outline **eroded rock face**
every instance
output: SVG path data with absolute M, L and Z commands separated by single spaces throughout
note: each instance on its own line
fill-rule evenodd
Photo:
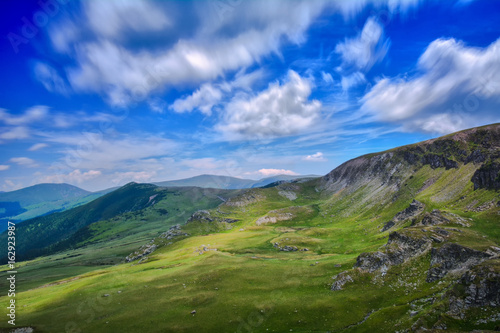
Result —
M 342 290 L 344 285 L 347 283 L 352 282 L 354 282 L 353 278 L 349 275 L 347 271 L 343 272 L 342 272 L 333 277 L 333 278 L 335 281 L 332 285 L 331 290 L 335 291 L 340 290 Z
M 379 251 L 371 253 L 363 253 L 358 257 L 354 267 L 370 272 L 378 271 L 379 270 L 383 273 L 387 271 L 390 266 L 402 264 L 409 259 L 417 256 L 429 250 L 432 242 L 432 240 L 426 237 L 414 237 L 398 232 L 394 232 L 389 235 L 389 239 L 384 252 Z
M 255 192 L 248 192 L 233 198 L 231 198 L 224 203 L 224 205 L 235 207 L 243 207 L 263 200 L 264 198 L 265 197 L 260 194 Z
M 467 272 L 459 279 L 457 286 L 462 286 L 462 288 L 455 288 L 455 290 L 449 299 L 449 310 L 448 314 L 458 318 L 463 318 L 466 310 L 476 307 L 482 307 L 486 306 L 493 307 L 500 307 L 500 272 L 495 268 L 488 266 L 481 266 Z M 457 290 L 465 290 L 462 292 L 457 292 Z
M 420 224 L 426 226 L 431 226 L 443 224 L 451 222 L 445 217 L 444 217 L 440 210 L 435 209 L 430 213 L 426 213 Z
M 497 190 L 500 189 L 500 164 L 495 162 L 487 162 L 480 167 L 474 174 L 471 180 L 473 182 L 475 190 L 482 188 L 489 189 L 493 189 Z
M 422 213 L 425 208 L 425 204 L 422 203 L 416 200 L 413 200 L 411 204 L 407 208 L 400 212 L 395 215 L 391 221 L 387 222 L 384 226 L 381 231 L 382 232 L 386 231 L 398 224 L 402 221 L 409 220 L 413 219 Z
M 453 168 L 458 168 L 458 163 L 441 155 L 435 154 L 426 154 L 422 156 L 421 161 L 423 165 L 430 165 L 431 168 L 434 169 L 442 167 L 445 167 L 447 170 Z
M 428 272 L 427 282 L 433 282 L 440 279 L 452 271 L 467 269 L 480 263 L 491 256 L 487 253 L 475 250 L 453 243 L 446 243 L 440 249 L 431 249 L 431 267 Z
M 466 159 L 465 162 L 466 164 L 471 162 L 475 164 L 479 164 L 484 162 L 486 159 L 486 158 L 481 151 L 482 150 L 477 149 L 473 151 L 472 152 Z

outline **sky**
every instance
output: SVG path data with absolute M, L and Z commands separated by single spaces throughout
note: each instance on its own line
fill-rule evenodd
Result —
M 463 129 L 500 121 L 500 4 L 493 0 L 336 0 L 227 0 L 193 1 L 5 0 L 0 2 L 0 191 L 10 191 L 40 183 L 67 183 L 92 191 L 123 185 L 129 182 L 155 182 L 208 174 L 258 179 L 279 174 L 324 175 L 350 158 L 436 137 Z

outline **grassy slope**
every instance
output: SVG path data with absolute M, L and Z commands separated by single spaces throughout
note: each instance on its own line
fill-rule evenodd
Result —
M 26 263 L 26 268 L 20 268 L 20 277 L 29 274 L 28 267 L 42 278 L 33 284 L 34 275 L 19 283 L 18 308 L 19 324 L 33 325 L 42 332 L 62 332 L 77 328 L 87 332 L 134 331 L 164 332 L 169 331 L 190 332 L 203 327 L 204 332 L 259 331 L 325 331 L 334 330 L 357 331 L 392 331 L 394 327 L 408 328 L 417 319 L 409 316 L 410 302 L 443 292 L 450 282 L 426 284 L 424 267 L 428 267 L 428 257 L 394 268 L 385 284 L 373 282 L 370 276 L 359 276 L 353 286 L 339 292 L 330 292 L 331 276 L 351 267 L 359 253 L 375 250 L 386 242 L 387 233 L 381 235 L 378 228 L 409 203 L 428 175 L 441 175 L 435 184 L 417 194 L 416 198 L 428 204 L 426 210 L 438 208 L 462 213 L 470 200 L 478 200 L 478 204 L 499 197 L 497 193 L 482 190 L 473 191 L 471 182 L 457 190 L 455 179 L 468 176 L 472 169 L 433 170 L 425 166 L 409 181 L 407 193 L 388 206 L 370 209 L 356 216 L 342 217 L 339 213 L 346 209 L 368 189 L 363 188 L 347 196 L 324 197 L 315 190 L 318 182 L 314 181 L 300 185 L 299 198 L 294 201 L 285 200 L 278 194 L 279 188 L 253 190 L 265 196 L 265 200 L 243 207 L 222 206 L 211 214 L 241 220 L 230 226 L 224 223 L 210 224 L 195 221 L 183 228 L 193 236 L 157 250 L 148 262 L 139 265 L 123 264 L 85 272 L 87 268 L 75 265 L 84 261 L 85 255 L 99 259 L 99 247 L 109 253 L 114 243 L 98 243 L 63 254 Z M 499 244 L 498 232 L 487 227 L 498 224 L 498 207 L 494 211 L 460 214 L 473 218 L 474 222 L 467 232 L 486 236 L 488 244 Z M 305 216 L 269 225 L 255 226 L 255 220 L 270 210 L 284 208 L 288 206 L 307 206 L 311 208 L 301 211 Z M 53 267 L 70 270 L 61 274 L 77 275 L 77 280 L 68 279 L 59 284 L 31 290 L 36 285 L 58 279 Z M 271 245 L 276 241 L 311 249 L 306 252 L 279 252 Z M 100 238 L 113 231 L 112 220 L 95 226 L 102 231 Z M 219 249 L 199 254 L 203 247 Z M 359 325 L 348 327 L 360 322 L 373 311 L 367 320 Z M 80 252 L 88 252 L 78 257 L 70 257 Z M 473 242 L 479 237 L 465 237 Z M 430 306 L 416 302 L 424 309 Z M 470 199 L 460 201 L 462 195 Z M 189 314 L 196 309 L 196 315 Z M 2 307 L 6 300 L 3 296 Z
M 409 328 L 419 320 L 431 321 L 430 326 L 439 319 L 456 330 L 493 329 L 496 323 L 475 325 L 473 320 L 463 321 L 440 315 L 445 305 L 441 297 L 452 286 L 451 276 L 432 283 L 425 282 L 430 256 L 423 256 L 391 269 L 383 280 L 372 274 L 360 274 L 343 291 L 331 292 L 332 276 L 351 268 L 360 253 L 377 250 L 386 243 L 389 232 L 380 233 L 381 227 L 415 198 L 426 204 L 426 212 L 436 208 L 471 219 L 471 227 L 451 226 L 463 232 L 454 234 L 451 240 L 479 250 L 500 243 L 498 205 L 483 211 L 473 211 L 482 204 L 500 199 L 498 192 L 481 189 L 474 191 L 470 178 L 479 166 L 471 163 L 458 169 L 433 169 L 425 165 L 404 179 L 395 196 L 368 186 L 363 186 L 352 192 L 343 191 L 331 195 L 317 190 L 321 185 L 319 180 L 298 184 L 297 200 L 291 201 L 278 194 L 283 187 L 250 190 L 262 197 L 261 201 L 242 207 L 223 205 L 211 210 L 211 217 L 238 219 L 236 223 L 193 221 L 182 228 L 192 236 L 182 238 L 157 250 L 142 264 L 130 263 L 99 267 L 103 257 L 109 264 L 152 237 L 147 231 L 113 239 L 115 235 L 139 228 L 138 216 L 127 216 L 94 224 L 95 236 L 81 248 L 23 263 L 19 269 L 18 302 L 18 325 L 32 325 L 40 332 L 194 332 L 268 332 L 299 331 L 385 332 Z M 255 221 L 275 209 L 296 214 L 292 220 L 258 226 Z M 272 246 L 276 242 L 301 248 L 307 247 L 309 251 L 283 252 Z M 162 226 L 161 218 L 151 213 L 141 212 L 151 225 Z M 486 317 L 492 314 L 490 309 L 485 309 L 475 317 Z M 6 306 L 8 298 L 0 297 L 0 306 Z M 413 316 L 410 311 L 419 310 L 419 315 Z M 425 185 L 430 178 L 435 182 L 429 186 Z M 437 301 L 431 304 L 428 299 L 433 296 Z M 204 247 L 218 250 L 203 252 Z

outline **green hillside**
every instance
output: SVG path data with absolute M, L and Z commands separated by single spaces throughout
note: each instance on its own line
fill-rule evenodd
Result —
M 133 201 L 137 209 L 89 224 L 68 236 L 64 251 L 20 263 L 17 301 L 21 304 L 17 310 L 18 326 L 32 327 L 37 332 L 325 332 L 493 331 L 500 326 L 500 124 L 460 132 L 441 138 L 360 157 L 344 163 L 324 177 L 307 181 L 282 183 L 275 186 L 228 192 L 190 188 L 177 195 L 168 192 L 157 204 L 148 205 L 141 193 Z M 181 199 L 173 207 L 191 207 L 191 212 L 173 217 L 166 206 L 169 198 L 184 196 L 192 201 Z M 146 194 L 175 190 L 132 184 L 118 191 L 138 187 Z M 117 190 L 102 199 L 119 198 Z M 2 295 L 0 305 L 7 306 L 8 298 Z M 167 209 L 167 216 L 159 216 L 159 209 Z M 145 236 L 150 225 L 156 231 Z M 38 234 L 50 226 L 47 222 Z
M 85 204 L 107 193 L 107 190 L 93 193 L 68 184 L 40 184 L 14 191 L 0 193 L 0 231 L 6 230 L 7 220 L 20 222 L 36 217 L 66 210 Z

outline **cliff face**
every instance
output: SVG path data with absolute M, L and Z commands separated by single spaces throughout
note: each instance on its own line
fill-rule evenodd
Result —
M 321 184 L 324 189 L 334 193 L 344 190 L 352 192 L 363 186 L 367 186 L 371 188 L 385 187 L 384 192 L 394 192 L 398 190 L 401 183 L 407 179 L 420 168 L 427 165 L 434 169 L 442 168 L 446 170 L 459 168 L 470 163 L 478 168 L 471 180 L 474 184 L 474 188 L 500 189 L 500 124 L 494 124 L 488 126 L 466 130 L 443 137 L 426 141 L 413 145 L 405 146 L 381 153 L 366 155 L 346 162 L 338 167 L 322 178 Z

